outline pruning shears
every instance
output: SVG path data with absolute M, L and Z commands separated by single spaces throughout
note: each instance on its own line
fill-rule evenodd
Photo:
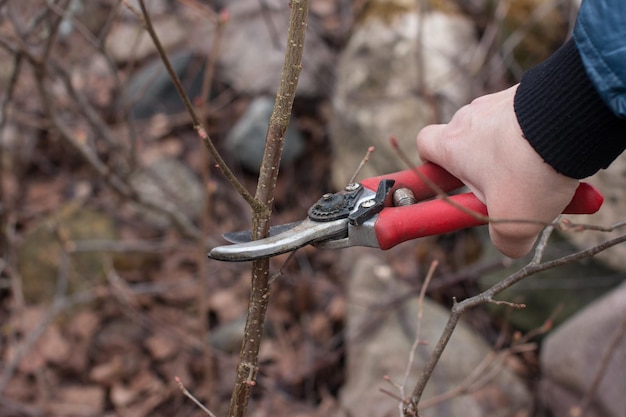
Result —
M 341 192 L 324 194 L 309 210 L 306 220 L 284 225 L 273 226 L 270 230 L 270 237 L 252 241 L 249 232 L 236 232 L 224 234 L 224 238 L 233 244 L 215 247 L 209 253 L 210 258 L 223 261 L 249 261 L 290 252 L 310 244 L 319 248 L 334 249 L 356 246 L 374 247 L 386 250 L 406 241 L 422 237 L 436 235 L 485 224 L 487 220 L 487 207 L 472 193 L 464 193 L 435 198 L 439 192 L 450 192 L 465 186 L 462 182 L 442 168 L 430 162 L 419 167 L 381 176 L 367 178 L 357 183 L 350 183 Z M 604 199 L 601 193 L 590 184 L 581 182 L 571 202 L 564 210 L 564 214 L 592 214 L 598 211 Z

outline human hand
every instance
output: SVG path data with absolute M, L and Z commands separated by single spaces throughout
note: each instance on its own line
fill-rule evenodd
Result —
M 513 102 L 517 85 L 506 90 L 481 97 L 457 111 L 448 124 L 426 126 L 417 135 L 417 146 L 421 159 L 439 165 L 464 182 L 487 207 L 490 218 L 499 220 L 489 224 L 490 237 L 495 246 L 505 255 L 515 258 L 523 256 L 530 251 L 544 224 L 553 221 L 570 202 L 578 185 L 578 180 L 559 174 L 539 156 L 524 137 L 514 111 Z M 510 222 L 501 220 L 523 220 L 535 222 Z

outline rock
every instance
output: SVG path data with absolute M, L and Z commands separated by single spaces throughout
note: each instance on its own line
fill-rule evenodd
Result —
M 160 58 L 156 58 L 136 72 L 128 81 L 121 97 L 120 107 L 131 106 L 133 117 L 137 119 L 148 118 L 159 113 L 171 114 L 185 111 L 184 105 L 175 87 Z M 169 55 L 172 66 L 182 83 L 188 96 L 193 100 L 201 90 L 203 66 L 195 63 L 195 58 L 191 52 L 183 50 Z M 194 64 L 196 69 L 192 72 L 189 68 L 194 68 Z
M 275 93 L 278 87 L 283 65 L 290 10 L 282 0 L 269 0 L 261 2 L 254 0 L 242 0 L 234 2 L 230 1 L 222 2 L 230 18 L 225 26 L 220 46 L 217 77 L 225 82 L 238 92 L 252 96 Z M 299 97 L 323 97 L 328 95 L 332 84 L 334 54 L 324 41 L 314 15 L 309 15 L 304 51 L 302 69 L 297 88 Z M 193 37 L 194 50 L 204 55 L 209 55 L 215 28 L 211 26 L 205 31 L 200 30 Z
M 607 226 L 626 220 L 625 216 L 626 210 L 626 152 L 614 161 L 608 169 L 600 171 L 593 176 L 584 180 L 594 185 L 604 194 L 605 200 L 601 209 L 593 215 L 585 215 L 567 216 L 573 223 Z M 587 230 L 580 232 L 567 232 L 563 235 L 579 248 L 585 249 L 623 234 L 623 227 L 613 232 L 604 232 Z M 619 244 L 595 256 L 595 258 L 618 270 L 626 272 L 626 245 Z
M 541 354 L 542 379 L 540 385 L 541 399 L 554 416 L 570 416 L 573 408 L 579 406 L 582 399 L 592 383 L 609 346 L 620 326 L 622 331 L 626 314 L 626 282 L 604 297 L 598 300 L 556 329 L 546 338 Z M 585 415 L 591 417 L 625 417 L 626 411 L 626 336 L 622 335 L 621 339 L 610 358 L 591 405 L 589 412 Z
M 376 150 L 363 170 L 361 177 L 377 175 L 408 168 L 389 145 L 388 138 L 392 135 L 396 137 L 405 153 L 416 162 L 415 137 L 420 128 L 431 123 L 448 121 L 457 109 L 468 102 L 474 94 L 472 90 L 472 73 L 469 62 L 477 43 L 473 22 L 461 15 L 436 11 L 418 13 L 414 8 L 416 3 L 394 0 L 372 8 L 355 26 L 353 33 L 339 59 L 337 74 L 336 90 L 332 99 L 335 119 L 331 122 L 330 133 L 334 152 L 333 181 L 337 188 L 343 188 L 352 175 L 369 146 L 375 146 Z
M 526 308 L 512 311 L 506 306 L 487 305 L 491 312 L 504 318 L 515 328 L 525 333 L 542 326 L 549 317 L 554 325 L 559 325 L 590 303 L 613 289 L 623 281 L 623 277 L 614 270 L 593 258 L 578 262 L 570 263 L 528 277 L 500 293 L 496 299 L 526 304 Z M 527 258 L 513 262 L 511 266 L 482 276 L 478 282 L 483 291 L 522 268 L 531 258 Z M 544 260 L 555 259 L 577 251 L 574 246 L 555 233 L 551 238 L 544 253 Z M 485 249 L 484 261 L 503 259 L 488 240 L 486 229 L 484 233 Z
M 214 348 L 227 353 L 234 353 L 239 352 L 242 344 L 246 321 L 246 316 L 244 315 L 237 319 L 219 326 L 210 332 L 209 337 L 209 344 Z
M 113 60 L 117 63 L 126 63 L 130 61 L 135 62 L 146 58 L 157 51 L 150 36 L 143 26 L 135 21 L 116 21 L 114 29 L 110 33 L 106 40 L 105 49 Z M 171 13 L 162 15 L 157 18 L 153 16 L 153 24 L 156 32 L 166 51 L 181 43 L 187 39 L 188 26 L 177 16 Z
M 32 231 L 26 235 L 25 239 L 18 252 L 18 266 L 22 279 L 24 295 L 27 302 L 32 303 L 51 301 L 55 295 L 60 268 L 62 268 L 62 254 L 59 234 L 69 242 L 83 240 L 102 239 L 107 240 L 116 238 L 116 231 L 113 219 L 109 215 L 84 207 L 79 203 L 69 203 L 63 207 L 56 213 L 45 219 Z M 69 293 L 82 290 L 94 285 L 104 279 L 104 261 L 102 252 L 85 252 L 70 254 L 69 265 L 67 269 L 68 289 Z
M 266 135 L 270 117 L 274 106 L 274 99 L 262 96 L 254 99 L 230 131 L 226 139 L 226 144 L 233 157 L 246 169 L 252 172 L 258 172 L 260 168 L 263 157 Z M 287 129 L 281 162 L 281 166 L 292 163 L 301 156 L 304 146 L 304 138 L 297 129 L 293 117 Z
M 131 176 L 130 180 L 134 187 L 143 197 L 157 205 L 163 206 L 167 205 L 174 210 L 180 210 L 192 218 L 198 216 L 203 207 L 204 191 L 201 183 L 195 174 L 184 164 L 176 159 L 168 158 L 162 158 L 154 161 L 147 167 L 141 169 Z M 164 215 L 153 210 L 136 206 L 146 221 L 159 228 L 167 228 L 170 224 L 170 219 Z
M 346 416 L 393 416 L 398 414 L 398 401 L 380 392 L 381 388 L 393 390 L 384 379 L 387 374 L 394 383 L 402 383 L 417 325 L 417 306 L 414 298 L 378 311 L 374 306 L 383 303 L 386 298 L 407 292 L 407 288 L 394 277 L 391 269 L 373 256 L 362 256 L 355 264 L 348 286 L 347 341 L 347 381 L 341 393 L 341 400 Z M 532 409 L 532 400 L 523 382 L 508 368 L 499 363 L 493 363 L 498 372 L 483 386 L 470 394 L 457 397 L 421 411 L 424 417 L 445 416 L 481 417 L 490 416 L 513 416 L 526 415 Z M 460 384 L 492 350 L 483 339 L 462 322 L 457 327 L 441 360 L 426 388 L 424 400 L 447 391 Z M 406 386 L 406 395 L 410 394 L 419 373 L 424 366 L 448 319 L 449 312 L 430 300 L 424 300 L 420 339 L 429 343 L 418 347 L 411 369 L 411 375 Z

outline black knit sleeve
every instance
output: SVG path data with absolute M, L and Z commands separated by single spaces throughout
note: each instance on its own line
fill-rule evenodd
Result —
M 518 88 L 514 102 L 515 113 L 525 137 L 542 158 L 559 172 L 570 177 L 580 179 L 595 174 L 599 169 L 606 168 L 626 147 L 626 120 L 616 116 L 603 101 L 588 78 L 577 48 L 573 40 L 569 40 L 554 54 L 541 64 L 525 73 Z

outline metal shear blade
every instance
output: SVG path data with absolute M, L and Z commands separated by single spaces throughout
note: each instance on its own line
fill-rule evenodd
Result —
M 347 226 L 348 220 L 346 218 L 327 222 L 316 222 L 309 219 L 306 219 L 299 224 L 285 232 L 259 240 L 236 244 L 216 247 L 210 251 L 209 257 L 218 260 L 235 262 L 248 261 L 276 255 L 292 251 L 310 244 L 330 239 L 340 239 L 347 236 Z
M 230 243 L 238 244 L 245 243 L 252 241 L 252 234 L 251 230 L 242 230 L 244 231 L 227 232 L 222 235 L 223 238 Z M 285 232 L 292 229 L 296 226 L 302 223 L 302 220 L 294 222 L 285 224 L 275 225 L 270 227 L 269 236 L 272 237 Z

